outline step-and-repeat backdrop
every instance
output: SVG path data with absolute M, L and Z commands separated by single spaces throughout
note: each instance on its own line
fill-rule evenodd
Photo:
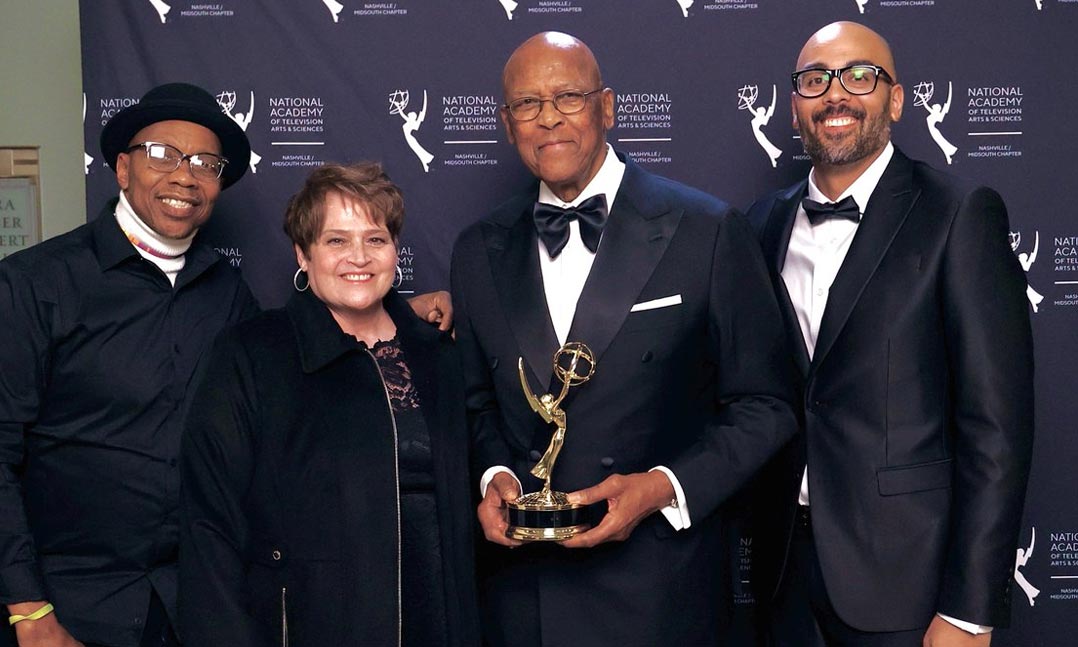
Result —
M 499 123 L 500 71 L 509 53 L 528 36 L 546 29 L 566 30 L 588 42 L 599 59 L 605 83 L 616 91 L 616 124 L 609 141 L 650 170 L 701 188 L 744 208 L 757 196 L 805 177 L 809 165 L 791 124 L 789 76 L 801 46 L 818 27 L 839 18 L 864 22 L 890 39 L 908 102 L 893 139 L 907 154 L 998 189 L 1010 211 L 1010 243 L 1026 272 L 1036 346 L 1037 398 L 1034 469 L 1016 562 L 1013 628 L 997 633 L 994 645 L 1034 646 L 1071 644 L 1078 626 L 1078 511 L 1075 366 L 1078 355 L 1078 220 L 1075 216 L 1078 86 L 1078 0 L 457 0 L 85 0 L 81 2 L 87 207 L 92 218 L 117 189 L 113 172 L 103 164 L 97 142 L 104 122 L 156 84 L 182 80 L 204 86 L 247 133 L 254 151 L 246 178 L 224 194 L 204 235 L 242 272 L 265 307 L 279 306 L 289 293 L 296 260 L 281 229 L 284 206 L 310 169 L 326 161 L 380 160 L 405 193 L 407 213 L 400 256 L 405 292 L 447 288 L 449 251 L 457 233 L 529 181 Z M 744 609 L 751 605 L 751 536 L 739 537 L 737 599 Z

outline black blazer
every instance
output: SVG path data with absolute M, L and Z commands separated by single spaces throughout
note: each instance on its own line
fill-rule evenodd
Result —
M 226 332 L 217 341 L 189 417 L 184 447 L 180 573 L 180 618 L 184 642 L 192 645 L 281 646 L 287 634 L 289 647 L 399 644 L 399 535 L 394 433 L 386 394 L 375 360 L 339 329 L 325 305 L 309 292 L 295 294 L 284 309 L 267 312 Z M 478 625 L 474 590 L 473 517 L 468 478 L 466 430 L 458 355 L 448 336 L 418 320 L 403 300 L 393 291 L 384 299 L 407 357 L 431 437 L 438 518 L 431 520 L 440 533 L 450 645 L 477 645 Z
M 659 513 L 641 523 L 628 541 L 587 550 L 567 550 L 557 546 L 531 545 L 510 551 L 497 548 L 485 599 L 485 635 L 494 644 L 512 640 L 499 634 L 533 622 L 547 645 L 711 645 L 717 635 L 722 552 L 715 511 L 796 430 L 791 405 L 793 376 L 783 372 L 784 342 L 779 315 L 759 250 L 743 217 L 711 196 L 644 171 L 629 160 L 590 273 L 579 300 L 568 340 L 586 342 L 597 355 L 597 370 L 590 382 L 572 389 L 564 405 L 568 418 L 565 444 L 553 473 L 553 487 L 566 492 L 593 485 L 614 473 L 643 472 L 659 464 L 671 468 L 683 485 L 693 522 L 691 529 L 676 533 Z M 552 379 L 552 355 L 559 345 L 546 307 L 531 209 L 537 196 L 537 185 L 463 232 L 454 249 L 451 273 L 459 343 L 465 367 L 468 409 L 475 448 L 476 474 L 493 465 L 508 465 L 523 482 L 525 493 L 542 487 L 528 472 L 550 440 L 551 430 L 527 405 L 518 377 L 517 358 L 523 356 L 532 390 L 542 394 L 561 384 Z M 633 304 L 679 295 L 679 305 L 631 312 Z
M 847 255 L 831 289 L 811 362 L 780 275 L 798 204 L 806 193 L 807 180 L 755 203 L 748 213 L 771 269 L 790 338 L 804 381 L 804 439 L 783 453 L 788 461 L 761 481 L 770 486 L 771 503 L 756 507 L 767 523 L 756 540 L 755 571 L 766 599 L 778 581 L 791 533 L 801 474 L 807 452 L 813 530 L 827 591 L 840 618 L 862 631 L 895 631 L 927 626 L 936 611 L 982 625 L 1007 625 L 1011 575 L 1031 454 L 1033 423 L 1032 344 L 1024 273 L 1009 247 L 1007 213 L 999 194 L 941 173 L 896 151 L 871 198 Z

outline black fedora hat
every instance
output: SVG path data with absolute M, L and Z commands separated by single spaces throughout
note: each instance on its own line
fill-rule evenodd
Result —
M 221 178 L 222 188 L 226 188 L 241 178 L 247 169 L 250 156 L 250 146 L 243 129 L 224 113 L 212 95 L 202 88 L 186 83 L 168 83 L 154 88 L 146 93 L 137 104 L 124 108 L 109 120 L 102 130 L 100 145 L 105 160 L 114 171 L 118 155 L 126 150 L 134 136 L 142 129 L 154 123 L 169 120 L 178 120 L 191 122 L 204 126 L 215 133 L 221 143 L 222 154 L 228 161 Z

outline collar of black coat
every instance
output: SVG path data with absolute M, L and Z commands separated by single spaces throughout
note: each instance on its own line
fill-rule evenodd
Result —
M 118 197 L 109 201 L 91 224 L 92 228 L 93 250 L 100 266 L 103 271 L 116 267 L 129 260 L 142 260 L 141 256 L 120 227 L 115 216 L 115 209 L 118 202 Z M 186 261 L 176 280 L 175 289 L 180 289 L 215 264 L 224 260 L 221 256 L 201 240 L 200 234 L 194 240 L 185 255 Z
M 343 332 L 326 305 L 310 290 L 294 293 L 285 306 L 298 343 L 302 367 L 305 374 L 317 371 L 347 353 L 363 352 L 363 347 L 354 337 Z M 397 336 L 410 359 L 416 359 L 437 344 L 444 334 L 436 327 L 418 318 L 406 300 L 392 288 L 383 299 L 382 303 L 397 328 Z

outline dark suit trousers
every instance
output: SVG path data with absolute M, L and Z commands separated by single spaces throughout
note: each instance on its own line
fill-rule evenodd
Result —
M 836 613 L 828 596 L 811 531 L 809 508 L 800 507 L 787 567 L 771 610 L 769 633 L 769 644 L 773 647 L 921 647 L 926 628 L 896 632 L 864 632 L 847 625 Z

